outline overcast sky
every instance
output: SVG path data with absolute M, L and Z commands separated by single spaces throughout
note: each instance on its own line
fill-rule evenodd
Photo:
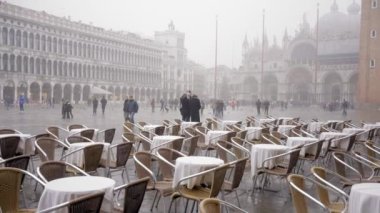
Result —
M 283 32 L 287 27 L 289 35 L 293 35 L 301 22 L 305 12 L 308 20 L 314 27 L 316 20 L 316 4 L 320 2 L 320 16 L 330 11 L 330 7 L 334 0 L 8 0 L 7 2 L 39 11 L 43 10 L 58 17 L 71 16 L 71 20 L 89 23 L 106 29 L 121 30 L 140 34 L 144 37 L 153 38 L 155 31 L 166 30 L 169 23 L 172 19 L 177 30 L 185 33 L 185 45 L 188 51 L 188 58 L 207 67 L 212 67 L 214 63 L 215 51 L 215 18 L 218 14 L 219 29 L 218 36 L 218 64 L 223 64 L 232 67 L 239 67 L 241 63 L 241 46 L 246 33 L 251 42 L 256 36 L 260 37 L 262 26 L 262 12 L 265 7 L 266 14 L 266 30 L 271 44 L 273 40 L 273 36 L 277 36 L 277 41 L 281 42 Z M 339 6 L 339 10 L 346 13 L 348 7 L 354 0 L 336 0 Z M 360 4 L 360 0 L 355 1 Z

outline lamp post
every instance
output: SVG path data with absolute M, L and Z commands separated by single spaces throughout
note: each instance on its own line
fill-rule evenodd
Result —
M 262 31 L 262 42 L 261 59 L 261 87 L 260 98 L 263 99 L 263 88 L 264 90 L 263 82 L 264 66 L 264 47 L 265 43 L 264 39 L 265 33 L 265 9 L 263 9 L 263 14 Z
M 319 3 L 317 3 L 317 15 L 316 32 L 316 48 L 315 63 L 314 80 L 314 97 L 315 105 L 318 101 L 318 97 L 317 88 L 319 64 L 318 56 L 319 42 Z

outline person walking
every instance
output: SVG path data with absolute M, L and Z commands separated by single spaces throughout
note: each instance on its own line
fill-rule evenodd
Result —
M 134 124 L 134 115 L 138 112 L 138 108 L 139 108 L 137 103 L 133 98 L 133 96 L 131 96 L 130 95 L 129 100 L 127 104 L 128 118 L 132 124 L 133 122 Z
M 163 112 L 164 110 L 164 101 L 162 98 L 160 101 L 161 106 L 160 111 Z
M 98 105 L 98 101 L 96 97 L 94 97 L 92 102 L 93 106 L 93 115 L 96 115 Z
M 349 103 L 344 99 L 343 98 L 342 106 L 343 112 L 343 116 L 346 116 L 347 115 L 347 111 Z
M 270 104 L 269 100 L 264 100 L 263 104 L 264 108 L 264 112 L 266 116 L 267 115 L 269 114 L 269 108 Z
M 25 98 L 23 94 L 22 93 L 19 97 L 19 104 L 20 112 L 24 112 L 24 110 Z
M 66 118 L 69 119 L 73 119 L 73 115 L 72 111 L 73 107 L 69 101 L 67 101 L 66 106 Z
M 260 99 L 257 99 L 256 104 L 257 114 L 260 115 L 261 103 Z
M 200 112 L 202 117 L 203 113 L 203 112 L 205 108 L 205 103 L 202 99 L 201 104 L 201 111 Z
M 155 99 L 154 98 L 152 99 L 150 105 L 151 103 L 152 113 L 154 113 L 155 105 Z
M 125 121 L 128 121 L 129 119 L 128 104 L 129 101 L 127 97 L 124 102 L 123 109 Z
M 180 112 L 182 116 L 182 120 L 185 121 L 189 121 L 190 119 L 190 101 L 189 97 L 190 95 L 189 90 L 188 92 L 183 94 L 180 99 L 180 104 L 181 104 L 180 108 Z
M 201 108 L 201 103 L 197 95 L 193 95 L 189 102 L 190 102 L 190 112 L 191 122 L 200 122 L 200 116 L 199 112 Z
M 103 96 L 100 102 L 101 102 L 102 112 L 103 116 L 104 114 L 107 103 L 107 101 L 105 97 L 105 96 Z

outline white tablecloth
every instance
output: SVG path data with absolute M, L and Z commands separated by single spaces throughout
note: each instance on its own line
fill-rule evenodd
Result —
M 211 130 L 207 132 L 205 139 L 205 144 L 207 145 L 211 143 L 211 144 L 215 144 L 218 140 L 226 140 L 226 137 L 229 132 L 230 131 L 218 130 Z
M 113 189 L 115 186 L 115 181 L 109 178 L 102 177 L 96 176 L 77 176 L 71 177 L 62 178 L 51 181 L 47 183 L 39 201 L 38 206 L 37 212 L 71 200 L 79 197 L 100 191 L 105 191 L 105 194 L 101 208 L 102 211 L 107 212 L 111 212 L 113 208 Z M 56 212 L 68 212 L 67 208 L 63 208 Z
M 320 132 L 322 125 L 323 127 L 324 122 L 319 122 L 313 121 L 309 123 L 308 126 L 307 130 L 310 132 Z
M 16 136 L 20 137 L 20 140 L 18 145 L 17 152 L 19 152 L 25 155 L 30 155 L 35 153 L 35 151 L 34 138 L 29 138 L 32 136 L 29 134 L 0 134 L 0 138 Z
M 280 117 L 277 119 L 277 123 L 275 124 L 280 125 L 287 125 L 288 121 L 290 121 L 294 119 L 291 117 Z M 282 121 L 280 124 L 279 121 L 281 118 L 282 120 Z
M 181 122 L 181 128 L 180 133 L 183 134 L 184 134 L 184 130 L 189 127 L 192 127 L 199 123 L 200 122 Z
M 262 129 L 262 127 L 245 127 L 245 130 L 247 130 L 247 134 L 246 136 L 247 140 L 251 140 L 256 139 L 254 140 L 259 140 L 261 135 Z
M 94 143 L 90 142 L 84 142 L 82 143 L 76 143 L 70 144 L 70 146 L 67 153 L 71 152 L 86 146 L 90 145 L 99 144 L 103 144 L 103 152 L 101 158 L 104 161 L 108 160 L 107 159 L 108 149 L 110 145 L 109 143 L 98 142 Z M 81 150 L 66 157 L 66 162 L 73 164 L 79 167 L 82 167 L 84 162 L 84 154 L 83 150 Z
M 159 146 L 165 143 L 166 143 L 174 140 L 184 138 L 180 136 L 164 135 L 162 136 L 154 136 L 152 141 L 151 148 L 152 149 L 154 149 L 154 153 L 158 150 L 153 148 L 157 147 L 159 147 L 157 146 L 163 147 L 167 147 L 167 146 Z
M 287 147 L 282 145 L 268 144 L 256 144 L 258 145 L 253 145 L 251 149 L 251 173 L 252 177 L 256 175 L 257 174 L 257 170 L 261 168 L 263 161 L 268 158 L 271 157 L 284 153 L 290 148 Z M 266 162 L 265 167 L 270 169 L 274 167 L 276 162 L 275 160 L 270 160 Z
M 318 141 L 318 139 L 317 138 L 305 137 L 288 137 L 286 144 L 286 146 L 290 147 L 294 147 L 298 145 L 308 145 L 306 144 L 312 143 Z M 315 146 L 311 147 L 306 148 L 308 149 L 302 148 L 300 152 L 300 156 L 305 156 L 306 153 L 312 154 L 316 154 L 316 150 L 317 151 Z
M 289 136 L 290 131 L 291 129 L 297 127 L 294 125 L 279 125 L 278 128 L 278 132 L 279 132 L 285 135 Z
M 380 184 L 378 183 L 359 183 L 361 184 L 356 184 L 352 186 L 349 199 L 348 210 L 349 213 L 371 213 L 380 212 Z
M 237 123 L 240 121 L 230 120 L 223 120 L 222 123 L 222 130 L 226 130 L 227 126 L 228 125 L 232 125 Z
M 376 128 L 380 128 L 380 123 L 377 123 L 373 124 L 365 124 L 363 125 L 363 129 L 368 130 Z
M 368 138 L 368 132 L 364 133 L 361 132 L 367 131 L 363 128 L 344 128 L 342 131 L 342 133 L 346 133 L 347 135 L 352 134 L 361 133 L 363 134 L 360 134 L 359 138 L 356 138 L 363 141 L 366 141 Z
M 181 157 L 176 159 L 174 176 L 173 179 L 173 188 L 177 185 L 181 178 L 201 172 L 205 170 L 210 169 L 223 164 L 225 162 L 224 161 L 218 158 L 211 157 L 197 156 L 188 156 L 186 157 Z M 199 185 L 202 179 L 198 178 L 194 178 L 183 182 L 181 182 L 189 188 L 193 188 L 195 185 Z
M 322 149 L 325 150 L 327 149 L 327 144 L 329 143 L 327 143 L 329 139 L 334 138 L 334 139 L 344 137 L 348 135 L 346 133 L 334 132 L 322 132 L 319 137 L 320 140 L 323 140 L 324 138 L 325 141 L 323 145 Z M 329 146 L 333 147 L 336 147 L 336 144 L 332 141 L 331 145 Z

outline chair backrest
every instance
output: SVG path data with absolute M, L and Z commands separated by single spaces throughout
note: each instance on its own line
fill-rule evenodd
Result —
M 229 166 L 227 163 L 216 168 L 213 173 L 212 183 L 210 193 L 210 197 L 217 197 L 224 182 L 224 179 Z
M 171 127 L 172 133 L 172 135 L 179 135 L 179 133 L 181 126 L 179 125 L 174 125 Z
M 295 212 L 300 213 L 308 213 L 308 206 L 305 197 L 305 195 L 300 192 L 305 190 L 305 184 L 303 176 L 299 175 L 291 174 L 293 175 L 289 175 L 287 179 L 290 185 L 290 189 L 292 197 L 293 203 L 294 209 L 295 207 Z
M 216 148 L 218 155 L 218 157 L 224 161 L 226 163 L 228 162 L 237 160 L 237 158 L 233 152 L 229 150 L 231 147 L 230 143 L 227 141 L 220 140 L 216 142 Z M 232 160 L 228 157 L 231 156 L 232 158 Z
M 207 128 L 206 128 L 202 126 L 199 126 L 195 127 L 196 134 L 199 136 L 199 140 L 198 141 L 202 143 L 206 142 L 205 141 L 205 134 L 207 134 L 207 130 L 208 132 Z
M 0 135 L 5 134 L 15 134 L 20 133 L 20 132 L 14 129 L 0 129 Z
M 38 175 L 43 179 L 49 182 L 50 181 L 61 178 L 66 177 L 66 170 L 67 166 L 65 162 L 57 161 L 46 161 L 48 162 L 43 162 L 38 168 Z
M 70 125 L 66 128 L 70 131 L 73 129 L 77 129 L 86 128 L 86 126 L 81 124 L 72 124 Z
M 55 139 L 53 138 L 41 137 L 43 138 L 38 138 L 35 143 L 37 152 L 39 155 L 42 162 L 48 161 L 51 160 L 55 160 L 55 150 L 57 146 L 57 145 L 61 144 Z
M 6 167 L 10 167 L 17 168 L 23 170 L 27 170 L 28 168 L 30 157 L 31 156 L 23 155 L 22 156 L 18 156 L 10 158 L 9 158 L 3 162 L 5 166 Z M 22 175 L 22 179 L 21 182 L 22 184 L 25 176 L 26 175 Z
M 90 212 L 94 212 L 99 213 L 101 207 L 105 192 L 100 192 L 98 193 L 81 197 L 72 201 L 70 201 L 70 203 L 68 207 L 69 211 L 69 213 L 77 213 Z
M 304 148 L 307 149 L 309 147 L 316 147 L 314 156 L 313 157 L 311 160 L 315 160 L 320 156 L 324 142 L 326 141 L 324 140 L 320 140 L 306 145 L 304 145 Z
M 275 137 L 270 134 L 266 133 L 262 133 L 261 136 L 263 144 L 264 143 L 271 144 L 282 145 L 280 140 L 279 139 Z
M 289 153 L 290 159 L 289 157 L 289 162 L 287 170 L 287 174 L 290 174 L 291 173 L 293 169 L 296 165 L 298 161 L 299 156 L 301 149 L 302 148 L 294 148 L 296 149 L 292 149 Z
M 328 206 L 330 203 L 330 199 L 328 191 L 327 192 L 326 188 L 320 187 L 318 184 L 317 186 L 317 193 L 321 202 L 325 205 Z M 325 180 L 327 179 L 327 175 L 325 169 L 321 167 L 313 167 L 312 169 L 312 173 Z
M 174 119 L 174 122 L 180 125 L 181 125 L 182 121 L 179 119 Z
M 116 130 L 115 128 L 109 128 L 111 129 L 106 129 L 104 132 L 104 142 L 109 143 L 111 144 L 113 141 Z
M 154 133 L 157 135 L 163 135 L 165 131 L 165 126 L 158 126 L 157 128 L 156 126 Z
M 341 152 L 333 152 L 332 155 L 334 159 L 335 163 L 335 168 L 337 173 L 342 176 L 351 179 L 353 179 L 352 175 L 356 176 L 353 178 L 359 178 L 359 181 L 364 178 L 368 179 L 372 177 L 374 174 L 374 170 L 370 166 L 359 160 L 355 157 L 349 154 Z M 370 170 L 370 174 L 366 176 L 366 170 Z
M 2 210 L 2 212 L 17 212 L 18 208 L 19 192 L 21 184 L 22 175 L 23 174 L 12 168 L 0 168 L 0 206 Z
M 151 147 L 151 143 L 152 143 L 149 138 L 149 132 L 143 131 L 141 131 L 140 134 L 140 142 L 142 145 L 143 150 L 146 151 L 150 151 Z
M 125 166 L 128 160 L 132 150 L 133 150 L 133 142 L 123 142 L 125 143 L 121 143 L 114 146 L 116 146 L 116 167 Z
M 51 135 L 57 138 L 58 139 L 60 135 L 59 132 L 59 128 L 56 126 L 49 126 L 51 127 L 47 127 L 46 131 Z
M 71 144 L 74 143 L 90 142 L 92 142 L 92 140 L 88 138 L 80 136 L 73 135 L 71 136 L 70 136 L 65 139 L 67 143 Z
M 244 140 L 246 137 L 248 130 L 244 130 L 240 131 L 236 133 L 236 137 L 240 138 Z
M 153 181 L 154 176 L 152 176 L 153 172 L 151 170 L 152 156 L 153 154 L 146 152 L 137 152 L 134 154 L 135 166 L 136 170 L 136 174 L 139 179 L 146 177 L 147 177 L 151 178 L 149 182 Z
M 89 172 L 96 171 L 96 170 L 99 166 L 99 164 L 103 150 L 104 145 L 102 144 L 93 144 L 95 145 L 86 146 L 83 151 L 84 153 L 84 170 L 85 172 Z
M 181 157 L 186 156 L 176 150 L 171 149 L 167 148 L 161 148 L 157 150 L 158 161 L 161 173 L 162 173 L 164 180 L 170 180 L 173 178 L 175 161 L 178 157 Z
M 184 138 L 183 140 L 183 138 L 178 138 L 180 139 L 176 139 L 171 142 L 171 148 L 172 148 L 177 151 L 181 151 L 183 143 Z
M 122 135 L 123 142 L 131 142 L 135 141 L 135 134 L 132 132 L 124 132 Z
M 234 168 L 232 179 L 232 188 L 234 189 L 238 188 L 240 184 L 243 177 L 246 165 L 248 158 L 241 158 L 236 161 L 231 163 L 231 164 L 235 165 Z
M 126 185 L 125 190 L 124 203 L 124 207 L 123 212 L 126 213 L 138 213 L 142 203 L 144 199 L 144 197 L 149 180 L 149 179 L 150 178 L 146 177 L 130 183 Z
M 82 130 L 80 133 L 80 137 L 81 136 L 88 139 L 92 140 L 94 136 L 95 132 L 95 130 L 93 129 L 84 129 L 86 130 Z
M 220 213 L 222 212 L 222 208 L 227 208 L 227 212 L 229 212 L 230 209 L 234 211 L 231 212 L 239 212 L 246 213 L 248 212 L 244 210 L 229 203 L 228 203 L 225 201 L 214 198 L 207 198 L 203 200 L 202 200 L 199 205 L 200 213 Z
M 123 125 L 123 129 L 124 131 L 122 132 L 126 133 L 128 132 L 133 133 L 134 125 L 134 124 L 128 121 L 126 121 Z
M 186 129 L 185 127 L 184 134 L 186 138 L 192 137 L 196 135 L 197 135 L 195 129 L 192 127 L 187 127 Z
M 198 135 L 191 137 L 184 140 L 185 143 L 185 140 L 191 141 L 188 143 L 190 143 L 188 147 L 188 152 L 186 154 L 189 156 L 193 156 L 195 153 L 197 146 L 199 136 Z
M 3 159 L 7 159 L 15 156 L 16 154 L 16 153 L 20 139 L 20 137 L 18 136 L 8 136 L 10 137 L 6 137 L 0 138 L 0 146 L 1 156 Z

